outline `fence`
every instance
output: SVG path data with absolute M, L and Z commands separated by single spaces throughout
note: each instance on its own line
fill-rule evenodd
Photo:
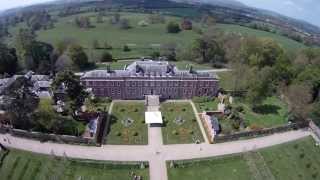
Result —
M 238 140 L 244 138 L 251 138 L 259 136 L 269 135 L 271 134 L 289 131 L 291 130 L 305 128 L 309 126 L 309 121 L 303 121 L 305 122 L 294 123 L 282 126 L 271 128 L 259 130 L 243 132 L 233 134 L 229 135 L 219 135 L 214 137 L 214 143 L 218 143 L 231 141 Z

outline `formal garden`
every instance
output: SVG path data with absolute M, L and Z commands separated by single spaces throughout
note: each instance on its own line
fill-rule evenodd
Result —
M 180 179 L 189 180 L 199 179 L 208 180 L 215 179 L 219 180 L 230 179 L 245 180 L 252 179 L 270 179 L 293 180 L 306 179 L 310 180 L 315 179 L 319 179 L 320 175 L 319 173 L 320 169 L 320 157 L 319 159 L 320 148 L 319 144 L 314 141 L 312 137 L 308 137 L 303 139 L 255 151 L 237 155 L 231 155 L 223 157 L 218 157 L 209 159 L 171 162 L 167 162 L 169 180 L 176 180 Z
M 124 145 L 133 145 L 135 144 L 140 145 L 144 145 L 148 144 L 148 137 L 147 126 L 145 123 L 145 106 L 143 102 L 134 102 L 116 102 L 114 103 L 110 117 L 110 129 L 108 135 L 107 133 L 106 142 L 107 144 Z
M 55 179 L 64 180 L 79 179 L 99 179 L 122 180 L 132 179 L 134 175 L 143 177 L 141 179 L 149 179 L 149 172 L 146 164 L 138 163 L 134 165 L 118 164 L 113 164 L 110 162 L 87 160 L 80 160 L 70 159 L 67 157 L 58 157 L 53 154 L 49 155 L 44 155 L 11 149 L 6 156 L 3 151 L 0 151 L 1 164 L 0 169 L 1 179 L 10 180 L 34 180 Z
M 163 136 L 163 140 L 164 144 L 183 144 L 194 143 L 199 142 L 199 143 L 204 141 L 197 121 L 192 107 L 189 103 L 175 102 L 168 102 L 161 104 L 160 112 L 162 112 L 164 124 L 162 130 Z

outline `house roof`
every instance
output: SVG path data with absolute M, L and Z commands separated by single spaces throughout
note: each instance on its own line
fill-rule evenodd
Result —
M 218 79 L 217 75 L 213 73 L 202 72 L 196 71 L 187 71 L 179 70 L 175 65 L 171 64 L 167 61 L 140 60 L 134 62 L 128 66 L 128 67 L 123 70 L 116 70 L 112 71 L 108 70 L 96 70 L 87 72 L 81 77 L 82 79 L 89 78 L 99 78 L 120 77 L 168 77 L 191 78 L 209 78 Z

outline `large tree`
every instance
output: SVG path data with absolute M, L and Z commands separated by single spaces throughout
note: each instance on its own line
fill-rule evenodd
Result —
M 71 71 L 66 70 L 68 71 L 63 71 L 58 73 L 55 78 L 53 82 L 52 86 L 54 90 L 58 90 L 63 84 L 65 86 L 66 92 L 71 102 L 70 101 L 71 108 L 73 111 L 74 112 L 80 108 L 83 104 L 85 100 L 88 96 L 88 94 L 85 90 L 85 87 L 80 83 L 80 79 Z
M 15 128 L 28 130 L 33 127 L 33 124 L 32 115 L 34 111 L 37 107 L 39 102 L 39 98 L 34 93 L 32 90 L 33 85 L 29 78 L 24 76 L 17 78 L 15 82 L 9 87 L 5 94 L 5 98 L 7 98 L 6 103 L 7 101 L 6 110 L 12 119 L 12 124 Z
M 69 49 L 68 54 L 74 65 L 75 65 L 80 69 L 84 69 L 89 64 L 88 59 L 88 57 L 82 46 L 75 44 L 74 44 L 69 47 Z
M 18 60 L 15 49 L 8 48 L 8 47 L 3 44 L 0 43 L 0 74 L 4 74 L 6 73 L 10 75 L 12 75 L 16 72 L 18 64 Z

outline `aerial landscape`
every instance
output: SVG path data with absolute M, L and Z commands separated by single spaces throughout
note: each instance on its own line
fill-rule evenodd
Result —
M 283 2 L 272 0 L 258 2 L 252 0 L 58 0 L 14 0 L 0 3 L 0 180 L 252 180 L 320 180 L 320 20 L 320 3 L 314 0 L 304 1 L 287 0 Z

